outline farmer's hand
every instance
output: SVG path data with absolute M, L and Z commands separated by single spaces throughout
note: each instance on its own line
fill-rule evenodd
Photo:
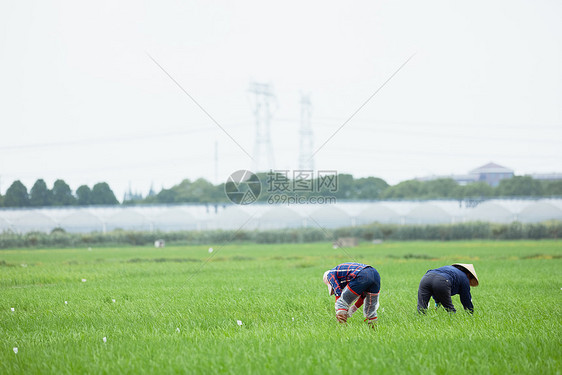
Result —
M 339 322 L 342 323 L 346 323 L 347 321 L 348 316 L 348 312 L 344 310 L 343 310 L 336 312 L 336 317 Z

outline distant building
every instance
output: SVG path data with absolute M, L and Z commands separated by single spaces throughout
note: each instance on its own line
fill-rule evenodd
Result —
M 512 178 L 514 175 L 514 171 L 510 169 L 491 162 L 487 164 L 475 169 L 464 175 L 443 175 L 439 176 L 437 175 L 418 178 L 416 179 L 420 181 L 429 181 L 439 179 L 447 178 L 455 180 L 460 185 L 465 185 L 470 183 L 479 182 L 479 181 L 484 182 L 493 187 L 497 186 L 501 180 Z
M 514 171 L 508 168 L 499 165 L 494 163 L 489 163 L 485 165 L 475 169 L 469 172 L 470 175 L 474 175 L 476 177 L 476 181 L 480 181 L 485 182 L 489 185 L 493 187 L 498 186 L 501 180 L 506 179 L 512 178 L 514 175 Z

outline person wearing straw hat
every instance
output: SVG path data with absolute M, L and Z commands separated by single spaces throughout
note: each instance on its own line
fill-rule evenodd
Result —
M 459 294 L 461 302 L 465 310 L 472 314 L 474 310 L 470 290 L 471 285 L 474 287 L 479 285 L 479 281 L 474 268 L 473 264 L 466 264 L 456 263 L 452 265 L 441 267 L 436 269 L 428 270 L 419 283 L 417 308 L 419 313 L 424 313 L 428 307 L 430 298 L 433 297 L 437 305 L 442 305 L 448 312 L 457 312 L 452 302 L 451 297 L 453 295 Z
M 335 296 L 336 300 L 335 304 L 336 318 L 341 323 L 346 323 L 348 318 L 353 315 L 355 311 L 364 304 L 364 312 L 365 320 L 372 328 L 377 319 L 377 310 L 379 306 L 380 280 L 380 276 L 377 270 L 371 266 L 364 264 L 351 262 L 341 264 L 325 272 L 323 276 L 323 282 L 327 285 L 329 294 Z

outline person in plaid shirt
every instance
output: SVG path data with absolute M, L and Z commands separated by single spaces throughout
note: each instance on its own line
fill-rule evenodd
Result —
M 365 321 L 373 326 L 377 319 L 377 310 L 379 306 L 380 280 L 380 276 L 376 269 L 368 265 L 353 262 L 341 264 L 325 272 L 323 276 L 323 281 L 327 285 L 330 295 L 335 295 L 336 300 L 335 305 L 336 317 L 340 323 L 345 323 L 361 305 L 365 304 L 364 311 Z

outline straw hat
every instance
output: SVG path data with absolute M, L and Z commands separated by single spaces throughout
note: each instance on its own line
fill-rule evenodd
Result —
M 466 271 L 472 275 L 474 279 L 470 281 L 470 285 L 473 286 L 477 286 L 479 285 L 479 281 L 473 265 L 474 264 L 466 264 L 456 263 L 452 266 L 457 266 L 461 268 L 465 271 Z
M 328 274 L 329 274 L 331 270 L 329 270 L 325 272 L 323 276 L 323 281 L 328 287 L 329 295 L 333 295 L 334 293 L 333 288 L 328 280 Z

